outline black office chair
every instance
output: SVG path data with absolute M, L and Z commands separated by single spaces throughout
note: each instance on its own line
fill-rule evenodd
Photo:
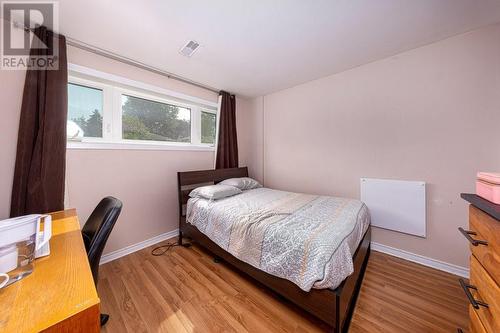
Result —
M 82 234 L 95 285 L 97 288 L 99 264 L 102 254 L 104 248 L 108 238 L 120 214 L 123 205 L 121 201 L 113 197 L 109 196 L 101 200 L 88 219 L 82 229 Z M 101 326 L 105 325 L 109 319 L 109 315 L 101 313 L 100 318 Z

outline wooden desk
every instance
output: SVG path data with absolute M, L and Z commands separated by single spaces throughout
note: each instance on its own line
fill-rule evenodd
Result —
M 78 218 L 74 209 L 53 213 L 53 235 L 50 241 L 50 256 L 35 260 L 33 273 L 21 280 L 7 287 L 0 290 L 0 332 L 89 332 L 99 332 L 100 328 L 99 317 L 100 312 L 99 305 L 100 301 L 96 291 L 81 234 Z

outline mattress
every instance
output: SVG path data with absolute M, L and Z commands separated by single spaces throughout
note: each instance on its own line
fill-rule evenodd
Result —
M 186 220 L 222 248 L 237 258 L 272 275 L 289 280 L 305 291 L 315 289 L 335 288 L 354 271 L 352 257 L 370 224 L 368 208 L 360 201 L 352 199 L 312 195 L 281 191 L 265 188 L 260 188 L 245 191 L 235 196 L 217 200 L 194 198 L 188 199 Z

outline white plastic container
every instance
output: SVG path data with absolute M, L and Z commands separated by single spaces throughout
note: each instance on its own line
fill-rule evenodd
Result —
M 33 261 L 35 257 L 35 251 L 47 244 L 51 237 L 51 216 L 47 215 L 29 215 L 0 221 L 0 289 L 30 274 L 33 270 Z M 43 232 L 41 229 L 41 222 L 43 218 Z M 40 234 L 40 238 L 36 236 Z

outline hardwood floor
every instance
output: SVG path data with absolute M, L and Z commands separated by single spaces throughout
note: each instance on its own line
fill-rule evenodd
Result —
M 198 247 L 194 246 L 190 248 L 175 247 L 163 256 L 155 257 L 150 254 L 151 248 L 145 249 L 101 266 L 98 290 L 101 298 L 103 312 L 110 314 L 110 320 L 102 332 L 197 332 L 324 332 L 328 330 L 327 326 L 229 267 L 224 263 L 214 263 L 211 255 Z M 351 333 L 370 332 L 456 332 L 457 327 L 468 328 L 467 301 L 458 283 L 456 276 L 376 252 L 372 252 L 350 327 Z

